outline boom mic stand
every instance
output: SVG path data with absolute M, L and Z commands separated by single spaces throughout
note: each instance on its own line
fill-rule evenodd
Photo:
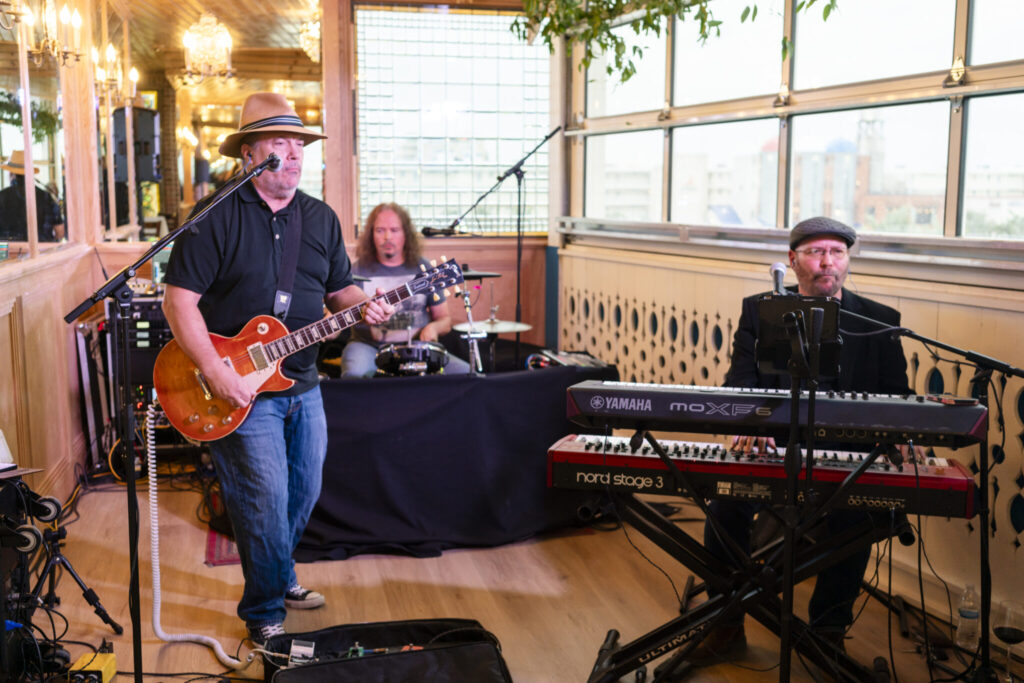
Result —
M 991 664 L 990 641 L 991 599 L 991 574 L 989 540 L 989 447 L 987 424 L 984 432 L 985 436 L 979 443 L 980 448 L 978 464 L 981 477 L 978 510 L 980 529 L 980 564 L 981 616 L 979 645 L 980 661 L 975 669 L 973 665 L 964 674 L 964 679 L 977 683 L 986 683 L 997 680 L 997 675 Z M 872 325 L 882 330 L 888 329 L 895 335 L 907 337 L 957 355 L 979 368 L 971 381 L 979 402 L 988 409 L 988 383 L 994 371 L 1024 379 L 1024 370 L 1004 362 L 976 352 L 959 348 L 916 333 L 907 328 L 895 328 L 880 321 L 844 310 L 843 314 Z
M 801 423 L 800 416 L 801 380 L 806 379 L 808 393 L 805 436 L 806 456 L 805 501 L 814 501 L 811 491 L 814 448 L 815 401 L 821 369 L 821 345 L 827 305 L 832 319 L 830 327 L 834 330 L 838 325 L 838 302 L 822 300 L 819 305 L 804 298 L 773 295 L 762 300 L 759 306 L 762 323 L 775 316 L 779 317 L 789 339 L 790 355 L 787 366 L 791 381 L 791 421 L 784 465 L 787 481 L 785 503 L 782 513 L 783 527 L 783 555 L 782 600 L 780 626 L 780 658 L 779 681 L 790 681 L 792 640 L 794 577 L 797 532 L 800 525 L 800 508 L 798 502 L 798 485 L 801 468 Z M 827 375 L 838 374 L 838 365 L 824 369 Z M 762 363 L 762 370 L 777 371 L 770 363 Z M 780 315 L 780 309 L 789 309 Z
M 515 175 L 517 182 L 516 244 L 516 286 L 515 322 L 522 322 L 521 301 L 521 278 L 523 235 L 522 219 L 524 210 L 523 201 L 523 183 L 525 172 L 523 165 L 536 151 L 561 130 L 562 126 L 557 126 L 532 149 L 512 166 L 499 175 L 495 184 L 476 199 L 474 203 L 445 229 L 437 230 L 432 230 L 429 234 L 456 234 L 455 229 L 467 215 L 479 205 L 481 201 L 492 193 L 511 175 Z M 516 331 L 514 367 L 519 368 L 520 340 L 520 332 Z
M 115 302 L 114 331 L 111 337 L 116 367 L 111 370 L 115 373 L 119 411 L 117 418 L 121 459 L 125 473 L 128 513 L 130 581 L 129 603 L 132 631 L 134 680 L 139 683 L 143 680 L 139 574 L 138 565 L 139 514 L 135 480 L 134 449 L 135 418 L 131 396 L 131 368 L 127 329 L 133 292 L 127 282 L 137 274 L 139 268 L 187 229 L 197 232 L 196 225 L 217 205 L 251 179 L 268 168 L 277 169 L 281 159 L 273 153 L 265 159 L 237 177 L 210 198 L 206 206 L 193 217 L 158 241 L 137 260 L 117 273 L 63 318 L 70 324 L 92 306 L 108 298 Z

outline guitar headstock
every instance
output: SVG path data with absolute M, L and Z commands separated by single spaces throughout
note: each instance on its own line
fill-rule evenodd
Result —
M 463 283 L 463 275 L 461 269 L 455 261 L 446 261 L 425 270 L 407 284 L 412 293 L 435 292 L 442 291 L 449 287 Z

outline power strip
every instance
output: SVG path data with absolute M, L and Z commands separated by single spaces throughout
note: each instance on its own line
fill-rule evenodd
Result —
M 67 679 L 69 683 L 110 683 L 116 676 L 116 661 L 114 653 L 83 653 L 70 668 Z

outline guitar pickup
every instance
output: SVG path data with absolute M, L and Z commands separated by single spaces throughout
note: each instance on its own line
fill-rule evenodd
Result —
M 247 347 L 247 352 L 253 365 L 257 371 L 261 371 L 267 368 L 269 364 L 267 360 L 261 343 L 255 343 Z

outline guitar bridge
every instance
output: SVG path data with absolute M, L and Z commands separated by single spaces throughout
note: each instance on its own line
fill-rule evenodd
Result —
M 247 347 L 247 352 L 256 370 L 259 371 L 265 370 L 269 365 L 261 343 L 255 343 Z

